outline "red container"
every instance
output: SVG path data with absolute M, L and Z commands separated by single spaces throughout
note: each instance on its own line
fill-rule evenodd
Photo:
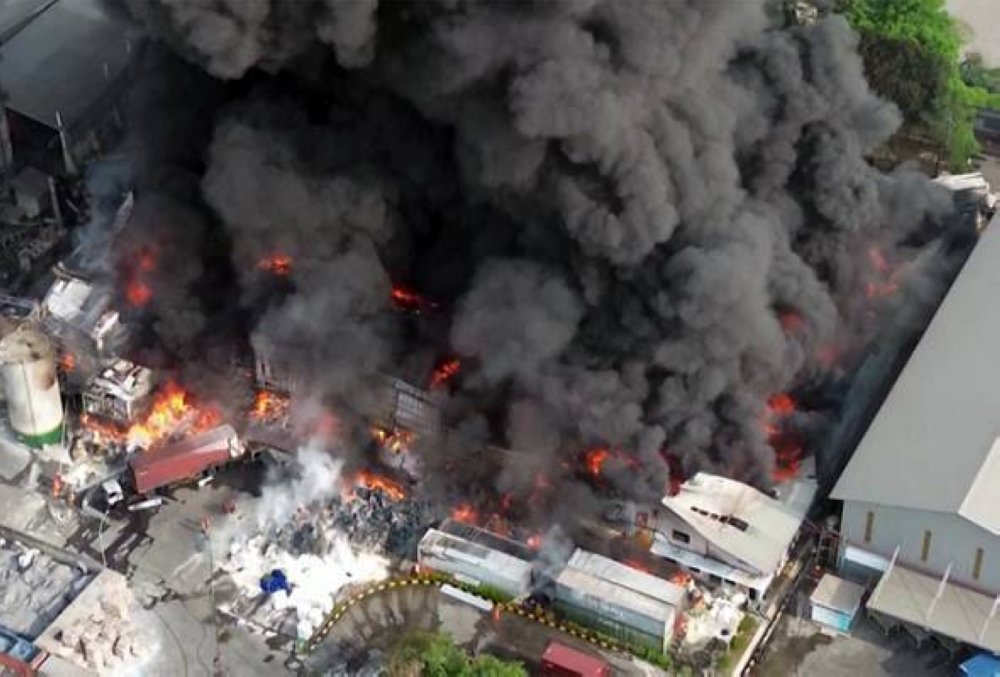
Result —
M 599 658 L 554 641 L 549 643 L 541 658 L 543 674 L 564 677 L 610 677 L 611 673 L 610 667 L 606 662 Z
M 225 425 L 164 448 L 147 450 L 132 458 L 129 463 L 134 479 L 135 489 L 138 493 L 143 494 L 179 481 L 192 478 L 208 470 L 225 464 L 241 453 L 238 438 L 232 427 Z

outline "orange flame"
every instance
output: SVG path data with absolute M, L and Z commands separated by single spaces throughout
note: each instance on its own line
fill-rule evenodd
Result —
M 392 452 L 398 454 L 407 450 L 413 443 L 415 436 L 411 431 L 400 429 L 390 430 L 377 426 L 372 426 L 371 431 L 372 437 L 379 446 Z
M 82 420 L 89 428 L 114 439 L 125 439 L 130 445 L 147 448 L 185 426 L 196 433 L 218 425 L 221 421 L 221 413 L 213 407 L 198 409 L 191 404 L 187 393 L 173 382 L 169 382 L 157 393 L 150 411 L 142 421 L 134 424 L 123 434 L 109 426 L 105 426 L 86 418 Z
M 477 524 L 478 520 L 478 514 L 474 507 L 468 503 L 462 503 L 451 510 L 451 516 L 454 520 L 468 524 Z
M 361 471 L 356 479 L 356 484 L 364 487 L 370 490 L 379 490 L 392 500 L 397 501 L 403 500 L 406 496 L 406 492 L 400 484 L 380 475 L 365 470 Z
M 69 352 L 64 352 L 60 358 L 59 366 L 64 373 L 69 373 L 74 371 L 76 367 L 76 359 L 74 354 Z
M 603 466 L 611 455 L 610 451 L 605 448 L 595 448 L 587 451 L 585 455 L 585 463 L 588 473 L 595 477 L 600 476 Z
M 767 405 L 770 412 L 774 415 L 788 415 L 795 412 L 796 406 L 792 397 L 786 393 L 779 393 L 771 396 L 768 400 Z
M 263 257 L 259 260 L 257 265 L 258 269 L 266 271 L 273 275 L 280 277 L 286 277 L 290 275 L 292 270 L 293 260 L 290 256 L 280 253 L 275 253 Z
M 680 570 L 673 573 L 669 578 L 670 582 L 682 587 L 685 587 L 694 578 L 688 573 Z
M 410 312 L 418 312 L 435 308 L 435 304 L 414 291 L 401 285 L 393 285 L 391 292 L 390 298 L 393 304 L 398 310 Z
M 454 358 L 445 361 L 435 368 L 432 374 L 430 382 L 430 388 L 432 389 L 448 382 L 460 371 L 461 363 L 460 359 Z
M 153 294 L 152 289 L 146 284 L 140 280 L 132 279 L 126 284 L 125 295 L 127 301 L 133 308 L 140 308 L 146 306 L 152 298 Z
M 61 494 L 63 485 L 61 476 L 57 473 L 53 478 L 52 483 L 52 487 L 51 494 L 53 497 L 57 497 Z
M 287 412 L 290 402 L 288 396 L 271 391 L 262 389 L 256 391 L 253 404 L 250 413 L 250 417 L 255 420 L 260 422 L 269 421 L 279 418 Z
M 542 543 L 542 535 L 538 533 L 528 536 L 527 543 L 528 547 L 534 550 L 540 550 Z

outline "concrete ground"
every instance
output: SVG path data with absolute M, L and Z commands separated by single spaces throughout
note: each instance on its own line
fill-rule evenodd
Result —
M 131 666 L 128 674 L 145 677 L 201 677 L 211 675 L 255 676 L 282 674 L 292 645 L 219 618 L 216 624 L 215 602 L 229 594 L 222 584 L 210 580 L 211 560 L 200 526 L 202 515 L 218 514 L 227 497 L 246 488 L 242 477 L 220 477 L 217 483 L 200 489 L 181 488 L 160 509 L 138 513 L 124 512 L 103 522 L 52 501 L 43 491 L 27 486 L 23 472 L 20 484 L 0 483 L 0 523 L 51 544 L 86 555 L 126 575 L 139 606 L 135 616 L 153 650 L 145 663 Z
M 850 634 L 833 636 L 823 633 L 820 626 L 794 613 L 789 613 L 782 618 L 754 674 L 760 677 L 879 677 L 883 676 L 916 677 L 944 677 L 955 674 L 955 665 L 942 650 L 928 641 L 919 651 L 900 633 L 886 637 L 879 628 L 865 618 L 859 618 Z
M 411 586 L 387 590 L 354 605 L 333 627 L 330 633 L 308 659 L 306 665 L 310 672 L 337 675 L 358 675 L 368 663 L 371 653 L 384 656 L 404 634 L 418 630 L 450 633 L 457 644 L 471 652 L 487 651 L 492 654 L 524 663 L 530 674 L 540 674 L 539 658 L 550 640 L 555 640 L 593 654 L 599 654 L 613 666 L 615 675 L 652 675 L 663 673 L 623 655 L 600 651 L 597 647 L 556 630 L 513 614 L 503 614 L 499 619 L 466 603 L 451 599 L 434 586 Z

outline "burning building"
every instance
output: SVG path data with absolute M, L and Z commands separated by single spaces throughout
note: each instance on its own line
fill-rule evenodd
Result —
M 813 477 L 801 477 L 781 484 L 775 490 L 775 498 L 752 487 L 728 478 L 699 473 L 680 486 L 678 493 L 663 497 L 661 510 L 649 521 L 654 531 L 651 552 L 655 555 L 671 560 L 706 581 L 723 581 L 748 591 L 752 599 L 763 599 L 786 562 L 818 487 Z
M 763 492 L 798 473 L 832 410 L 803 397 L 793 412 L 771 412 L 774 395 L 819 389 L 878 331 L 890 307 L 912 304 L 916 293 L 902 272 L 924 281 L 941 272 L 928 262 L 953 210 L 949 191 L 905 170 L 883 175 L 864 160 L 896 129 L 898 114 L 864 85 L 857 38 L 837 15 L 789 28 L 772 24 L 764 0 L 731 4 L 609 1 L 518 7 L 503 3 L 401 5 L 268 8 L 251 18 L 231 4 L 175 12 L 175 0 L 128 4 L 152 35 L 212 76 L 176 69 L 204 90 L 173 85 L 174 70 L 163 69 L 171 100 L 187 91 L 216 94 L 228 105 L 213 109 L 211 94 L 178 112 L 190 115 L 192 140 L 155 138 L 163 125 L 147 124 L 149 165 L 186 177 L 175 185 L 138 182 L 133 217 L 118 266 L 130 317 L 146 342 L 200 377 L 218 339 L 253 348 L 256 389 L 250 416 L 276 421 L 306 398 L 345 422 L 337 454 L 366 469 L 387 461 L 422 478 L 411 490 L 442 507 L 512 505 L 501 517 L 533 525 L 599 511 L 610 497 L 653 503 L 686 477 L 717 476 Z M 132 261 L 144 247 L 156 249 L 164 263 L 135 284 Z M 769 576 L 771 546 L 766 556 L 734 551 L 749 576 Z M 220 85 L 245 78 L 260 79 L 259 87 Z M 210 396 L 227 388 L 195 377 Z M 465 454 L 466 450 L 516 449 L 519 453 Z
M 115 359 L 104 367 L 89 383 L 82 394 L 83 410 L 87 416 L 94 416 L 120 425 L 127 426 L 135 421 L 138 416 L 145 413 L 151 404 L 155 382 L 154 374 L 150 369 L 130 362 L 124 359 Z

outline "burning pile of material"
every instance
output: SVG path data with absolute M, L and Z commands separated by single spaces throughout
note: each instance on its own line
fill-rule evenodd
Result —
M 141 420 L 123 429 L 115 425 L 87 415 L 81 417 L 82 424 L 93 435 L 104 440 L 125 444 L 130 449 L 151 447 L 157 443 L 177 435 L 188 435 L 208 430 L 221 422 L 222 416 L 218 409 L 210 405 L 200 405 L 195 403 L 190 393 L 172 381 L 167 381 L 156 394 L 149 412 L 143 416 Z
M 271 593 L 267 602 L 272 613 L 293 617 L 299 637 L 309 636 L 338 600 L 346 587 L 385 577 L 388 571 L 388 560 L 379 553 L 394 551 L 398 554 L 416 540 L 423 512 L 406 498 L 403 488 L 390 480 L 369 472 L 350 478 L 343 473 L 343 461 L 319 449 L 308 447 L 299 451 L 291 477 L 275 478 L 264 487 L 261 498 L 256 502 L 255 521 L 249 525 L 250 533 L 242 532 L 233 537 L 220 569 L 230 575 L 245 597 L 256 599 L 263 595 L 260 579 L 276 569 L 282 571 L 290 585 L 290 590 Z

